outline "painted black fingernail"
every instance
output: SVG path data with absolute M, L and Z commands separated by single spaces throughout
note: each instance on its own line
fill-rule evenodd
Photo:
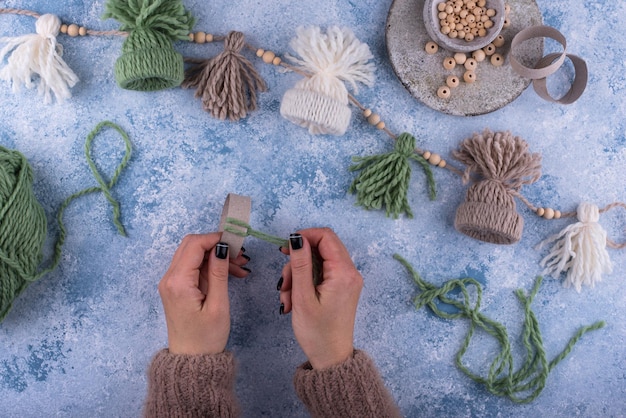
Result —
M 242 266 L 241 269 L 249 273 L 253 272 L 251 270 L 251 269 Z
M 301 249 L 303 246 L 303 240 L 301 235 L 299 234 L 291 234 L 289 238 L 291 245 L 291 249 L 296 250 Z
M 245 254 L 242 254 L 242 258 L 243 257 L 248 261 L 252 260 L 251 259 L 250 257 Z
M 242 245 L 241 250 L 241 252 L 244 253 L 246 252 L 245 246 L 244 248 Z
M 284 281 L 283 277 L 280 277 L 280 278 L 277 284 L 277 290 L 280 291 L 282 287 L 283 281 Z
M 281 303 L 279 310 L 279 314 L 281 315 L 285 315 L 284 314 L 285 307 L 283 303 Z
M 228 255 L 228 244 L 220 242 L 216 245 L 215 252 L 217 258 L 222 259 L 226 259 Z

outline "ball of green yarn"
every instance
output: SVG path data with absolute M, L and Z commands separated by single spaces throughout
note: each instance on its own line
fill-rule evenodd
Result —
M 10 309 L 13 301 L 30 283 L 38 278 L 38 267 L 42 260 L 43 254 L 42 250 L 47 233 L 47 224 L 45 212 L 33 193 L 33 177 L 32 170 L 26 158 L 19 151 L 10 150 L 0 146 L 0 322 Z

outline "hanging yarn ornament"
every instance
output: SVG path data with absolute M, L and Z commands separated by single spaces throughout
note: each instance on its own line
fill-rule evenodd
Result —
M 487 129 L 481 134 L 475 133 L 472 137 L 464 140 L 453 154 L 454 158 L 467 166 L 463 176 L 463 184 L 469 182 L 472 172 L 480 177 L 468 189 L 465 202 L 456 210 L 455 227 L 458 231 L 476 239 L 495 244 L 513 244 L 521 239 L 523 228 L 523 219 L 517 212 L 514 197 L 519 195 L 519 191 L 523 185 L 533 183 L 541 177 L 541 154 L 528 152 L 528 144 L 522 139 L 507 132 L 494 133 Z
M 522 334 L 522 342 L 526 352 L 524 361 L 517 370 L 514 370 L 513 352 L 506 328 L 501 324 L 487 317 L 480 312 L 482 289 L 480 283 L 471 278 L 449 280 L 439 287 L 424 281 L 407 261 L 397 254 L 393 257 L 406 268 L 421 291 L 413 300 L 416 309 L 428 306 L 433 313 L 444 319 L 467 318 L 470 322 L 469 330 L 456 357 L 456 365 L 463 373 L 476 382 L 483 385 L 491 393 L 497 396 L 505 396 L 517 403 L 529 403 L 538 397 L 544 388 L 549 374 L 571 351 L 584 334 L 605 327 L 604 321 L 599 321 L 587 326 L 581 327 L 570 339 L 562 351 L 550 361 L 548 361 L 538 321 L 530 306 L 542 282 L 541 276 L 537 279 L 528 297 L 520 288 L 515 293 L 524 310 L 524 330 Z M 465 365 L 463 359 L 469 348 L 476 330 L 481 330 L 496 340 L 500 351 L 490 364 L 486 377 L 475 372 Z M 472 306 L 468 287 L 475 286 L 476 294 L 474 306 Z M 439 308 L 439 302 L 453 307 L 456 311 L 449 313 Z
M 248 112 L 256 110 L 257 106 L 257 100 L 256 91 L 267 91 L 267 86 L 254 67 L 240 52 L 245 45 L 243 32 L 230 31 L 224 42 L 224 51 L 210 60 L 203 60 L 185 59 L 186 62 L 196 64 L 185 71 L 185 79 L 180 87 L 187 88 L 196 88 L 195 97 L 202 99 L 204 110 L 212 114 L 212 116 L 223 120 L 227 118 L 232 121 L 236 121 L 246 116 Z
M 62 58 L 64 48 L 58 43 L 56 38 L 60 31 L 61 21 L 57 16 L 50 14 L 44 14 L 38 18 L 35 24 L 36 34 L 29 34 L 13 38 L 7 37 L 0 38 L 0 43 L 8 44 L 0 51 L 0 63 L 9 54 L 6 66 L 0 70 L 0 79 L 11 82 L 13 92 L 18 92 L 22 85 L 28 88 L 33 88 L 35 75 L 39 77 L 37 85 L 38 93 L 42 95 L 46 104 L 52 103 L 52 94 L 60 104 L 71 96 L 70 88 L 74 86 L 79 80 L 77 76 L 65 62 Z
M 298 81 L 294 88 L 287 90 L 282 101 L 280 111 L 281 115 L 290 121 L 309 130 L 310 134 L 326 134 L 343 135 L 349 126 L 351 112 L 348 106 L 349 101 L 348 92 L 344 82 L 348 81 L 357 92 L 357 81 L 372 86 L 374 81 L 374 65 L 368 62 L 373 57 L 367 45 L 360 42 L 349 28 L 330 27 L 324 34 L 319 27 L 298 27 L 296 37 L 290 41 L 290 46 L 302 59 L 288 56 L 289 60 L 310 76 Z
M 385 208 L 387 216 L 392 216 L 395 220 L 401 213 L 405 213 L 407 217 L 412 218 L 413 216 L 407 197 L 411 172 L 410 160 L 414 160 L 421 165 L 426 175 L 431 200 L 436 197 L 436 191 L 434 179 L 431 169 L 427 161 L 420 155 L 415 153 L 415 139 L 410 133 L 403 133 L 396 138 L 394 150 L 390 153 L 365 157 L 353 157 L 353 161 L 358 163 L 350 167 L 351 172 L 362 170 L 358 177 L 354 179 L 349 189 L 350 193 L 356 194 L 356 203 L 369 210 Z
M 121 88 L 140 91 L 153 91 L 179 86 L 184 78 L 184 65 L 182 55 L 175 51 L 172 44 L 173 40 L 181 40 L 188 39 L 188 35 L 194 23 L 194 18 L 184 7 L 180 0 L 110 0 L 106 2 L 103 18 L 114 18 L 121 23 L 120 29 L 130 32 L 122 47 L 122 54 L 115 63 L 115 69 L 116 81 Z
M 566 288 L 572 286 L 580 293 L 582 284 L 594 287 L 595 283 L 601 281 L 603 274 L 610 274 L 612 270 L 612 264 L 606 248 L 607 244 L 607 233 L 599 223 L 599 211 L 598 206 L 584 202 L 578 206 L 577 215 L 579 222 L 568 226 L 559 233 L 552 236 L 541 242 L 537 248 L 553 243 L 549 253 L 540 262 L 541 266 L 545 268 L 543 274 L 557 277 L 566 272 L 566 277 L 563 283 Z
M 61 204 L 56 217 L 59 228 L 59 235 L 54 246 L 54 254 L 50 266 L 40 271 L 39 269 L 43 256 L 43 248 L 47 233 L 46 214 L 33 193 L 33 177 L 32 170 L 25 157 L 17 151 L 13 151 L 0 146 L 0 322 L 7 315 L 14 301 L 29 285 L 57 267 L 61 258 L 61 251 L 67 233 L 63 221 L 64 211 L 73 200 L 91 193 L 102 192 L 113 207 L 114 222 L 120 234 L 125 235 L 125 230 L 119 219 L 120 215 L 119 203 L 112 197 L 110 189 L 115 185 L 122 171 L 129 161 L 131 153 L 131 144 L 125 132 L 118 126 L 110 122 L 106 121 L 101 123 L 88 135 L 85 145 L 85 154 L 90 168 L 99 185 L 87 188 L 70 196 Z M 116 129 L 124 140 L 126 147 L 124 157 L 109 182 L 105 182 L 99 173 L 90 155 L 93 140 L 102 128 L 108 126 Z

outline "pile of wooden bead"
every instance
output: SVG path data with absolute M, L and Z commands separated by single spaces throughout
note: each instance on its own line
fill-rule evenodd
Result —
M 464 39 L 469 42 L 478 37 L 486 36 L 488 29 L 494 26 L 494 22 L 490 19 L 497 15 L 495 9 L 486 7 L 486 0 L 448 0 L 437 4 L 438 15 L 441 33 L 453 39 Z

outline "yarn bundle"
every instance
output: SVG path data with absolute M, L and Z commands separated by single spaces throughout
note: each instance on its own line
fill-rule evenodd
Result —
M 115 74 L 117 83 L 121 88 L 142 91 L 154 91 L 179 86 L 184 80 L 184 65 L 182 55 L 174 50 L 172 41 L 186 39 L 194 23 L 194 17 L 184 7 L 180 0 L 110 0 L 106 3 L 103 18 L 113 18 L 121 22 L 121 29 L 130 32 L 122 47 L 122 54 L 115 63 Z
M 463 183 L 469 183 L 472 174 L 479 176 L 468 189 L 465 202 L 457 209 L 455 220 L 455 228 L 460 232 L 478 240 L 498 244 L 512 244 L 518 242 L 521 238 L 524 223 L 523 218 L 517 213 L 515 199 L 523 185 L 535 183 L 541 176 L 541 155 L 527 151 L 529 147 L 524 140 L 507 132 L 494 133 L 487 129 L 481 134 L 475 134 L 461 143 L 458 150 L 453 152 L 453 156 L 466 166 L 463 178 Z
M 323 134 L 344 135 L 350 123 L 351 112 L 348 106 L 349 101 L 348 94 L 344 81 L 350 83 L 354 90 L 358 90 L 357 82 L 372 86 L 374 81 L 374 65 L 368 62 L 373 57 L 367 44 L 361 43 L 349 28 L 330 27 L 324 34 L 318 26 L 298 27 L 296 37 L 290 41 L 291 48 L 302 58 L 288 57 L 300 70 L 311 76 L 296 82 L 295 87 L 286 91 L 281 102 L 280 114 L 291 122 L 308 129 L 311 134 Z
M 86 159 L 98 186 L 89 187 L 70 196 L 62 203 L 57 213 L 59 232 L 54 248 L 53 260 L 47 268 L 40 270 L 43 254 L 43 248 L 47 233 L 47 224 L 45 212 L 33 193 L 33 172 L 26 158 L 20 152 L 0 147 L 0 322 L 7 315 L 14 301 L 28 285 L 55 269 L 59 264 L 66 231 L 63 221 L 64 211 L 74 199 L 93 193 L 103 193 L 113 208 L 113 222 L 121 235 L 126 236 L 125 230 L 120 220 L 120 203 L 112 196 L 111 189 L 117 182 L 122 172 L 130 160 L 132 147 L 128 136 L 118 125 L 105 121 L 97 125 L 87 138 L 85 145 Z M 125 144 L 125 155 L 110 179 L 107 183 L 98 171 L 90 154 L 93 141 L 103 127 L 111 127 L 121 134 Z
M 56 15 L 46 14 L 39 17 L 36 22 L 36 34 L 29 34 L 13 38 L 7 37 L 0 37 L 0 43 L 6 43 L 5 47 L 0 51 L 0 63 L 4 60 L 5 56 L 9 55 L 7 64 L 0 72 L 0 79 L 11 82 L 13 91 L 18 92 L 21 86 L 32 88 L 35 84 L 35 78 L 38 78 L 37 86 L 38 92 L 44 99 L 45 104 L 51 103 L 54 96 L 59 103 L 71 97 L 70 89 L 80 80 L 62 58 L 64 48 L 58 43 L 56 38 L 60 31 L 61 21 Z

